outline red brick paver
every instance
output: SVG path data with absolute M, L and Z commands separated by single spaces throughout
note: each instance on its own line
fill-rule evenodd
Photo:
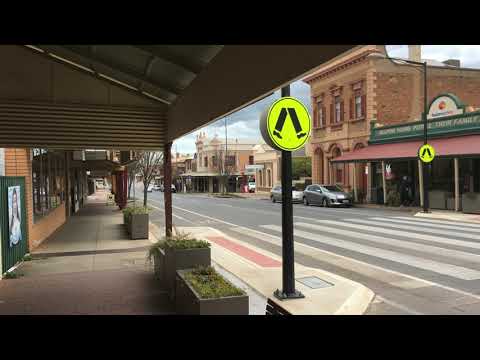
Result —
M 265 267 L 281 267 L 281 262 L 269 257 L 262 254 L 244 246 L 238 244 L 223 237 L 219 236 L 207 236 L 208 239 L 213 242 L 235 253 L 240 256 L 253 262 L 260 266 Z

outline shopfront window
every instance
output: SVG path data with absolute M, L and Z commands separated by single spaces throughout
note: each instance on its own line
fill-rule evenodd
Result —
M 64 171 L 65 171 L 63 154 L 50 151 L 46 149 L 36 149 L 31 150 L 32 160 L 32 180 L 33 212 L 33 220 L 36 222 L 51 211 L 61 205 L 65 200 L 65 188 Z

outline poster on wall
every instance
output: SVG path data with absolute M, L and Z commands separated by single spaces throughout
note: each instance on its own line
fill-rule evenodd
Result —
M 22 240 L 21 219 L 22 210 L 21 207 L 20 186 L 12 186 L 8 188 L 8 192 L 9 226 L 9 242 L 11 248 L 16 245 Z

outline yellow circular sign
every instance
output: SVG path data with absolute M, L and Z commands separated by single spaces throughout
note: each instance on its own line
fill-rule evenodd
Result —
M 264 138 L 268 143 L 281 150 L 292 151 L 296 150 L 304 146 L 310 136 L 311 128 L 311 121 L 309 113 L 306 107 L 298 100 L 292 97 L 283 97 L 273 103 L 269 109 L 265 121 L 260 125 L 268 131 L 262 131 Z
M 426 163 L 429 163 L 434 159 L 435 155 L 435 150 L 431 145 L 427 144 L 421 146 L 418 152 L 419 159 Z

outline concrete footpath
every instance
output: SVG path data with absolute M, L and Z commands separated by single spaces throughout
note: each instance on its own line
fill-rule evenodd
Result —
M 438 219 L 454 221 L 465 222 L 480 223 L 480 214 L 467 214 L 459 212 L 438 210 L 430 210 L 430 213 L 424 213 L 420 211 L 415 214 L 415 216 L 427 219 Z
M 274 254 L 229 236 L 218 230 L 210 227 L 180 227 L 178 231 L 192 234 L 196 238 L 210 241 L 212 252 L 212 261 L 219 265 L 224 269 L 266 298 L 270 298 L 288 311 L 295 315 L 359 315 L 364 313 L 374 298 L 374 293 L 363 285 L 350 280 L 322 270 L 303 266 L 297 263 L 295 267 L 296 289 L 304 294 L 305 298 L 292 301 L 280 301 L 273 297 L 274 290 L 282 288 L 282 267 L 281 258 Z M 308 287 L 308 280 L 314 281 Z

